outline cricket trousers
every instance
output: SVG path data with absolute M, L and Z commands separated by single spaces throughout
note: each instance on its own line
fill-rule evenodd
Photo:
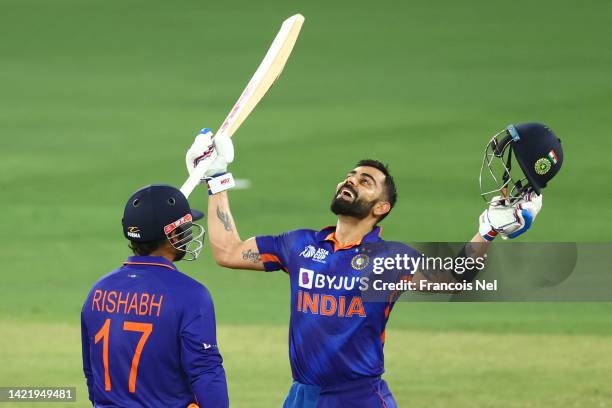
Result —
M 321 387 L 304 384 L 294 381 L 290 390 L 283 404 L 283 408 L 397 408 L 397 404 L 388 387 L 387 383 L 379 377 L 361 379 L 328 387 Z

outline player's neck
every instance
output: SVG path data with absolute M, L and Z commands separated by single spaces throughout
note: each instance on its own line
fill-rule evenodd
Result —
M 336 226 L 335 235 L 336 241 L 341 245 L 345 245 L 361 241 L 363 237 L 371 231 L 374 228 L 376 221 L 367 219 L 360 220 L 353 217 L 339 216 Z
M 165 245 L 163 245 L 163 246 L 153 251 L 148 255 L 151 256 L 155 256 L 162 257 L 166 259 L 171 262 L 174 262 L 175 256 L 176 255 L 174 251 Z

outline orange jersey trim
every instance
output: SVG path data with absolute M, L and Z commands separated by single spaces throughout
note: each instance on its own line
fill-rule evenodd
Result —
M 266 254 L 260 254 L 260 260 L 264 263 L 272 262 L 274 263 L 278 263 L 284 271 L 288 274 L 289 272 L 287 268 L 283 265 L 280 259 L 276 256 L 272 254 Z
M 337 240 L 335 236 L 335 231 L 334 231 L 327 235 L 326 239 L 324 240 L 333 242 L 334 246 L 334 252 L 344 249 L 349 249 L 355 246 L 361 245 L 362 239 L 356 242 L 348 243 L 344 245 L 341 245 Z
M 159 263 L 139 262 L 135 262 L 127 261 L 122 264 L 127 265 L 141 265 L 158 266 L 165 267 L 172 270 L 177 270 L 173 267 L 165 264 Z
M 261 254 L 261 261 L 264 262 L 273 262 L 278 263 L 282 265 L 282 263 L 278 257 L 272 254 Z

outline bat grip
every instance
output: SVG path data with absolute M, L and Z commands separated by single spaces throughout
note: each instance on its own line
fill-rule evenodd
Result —
M 180 190 L 187 199 L 190 195 L 200 182 L 206 172 L 210 166 L 208 165 L 211 163 L 203 163 L 197 166 L 184 183 L 181 187 Z

